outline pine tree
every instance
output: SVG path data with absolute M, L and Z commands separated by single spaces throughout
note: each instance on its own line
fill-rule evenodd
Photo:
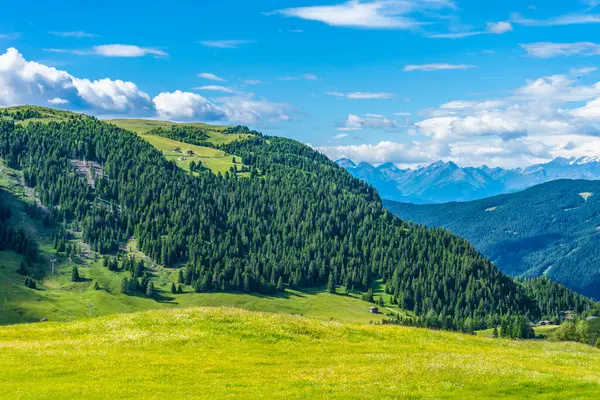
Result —
M 276 290 L 279 291 L 284 291 L 284 285 L 283 278 L 280 276 L 277 283 Z
M 99 290 L 100 288 L 99 283 L 96 281 L 94 281 L 93 286 L 93 290 Z
M 80 277 L 77 266 L 73 266 L 72 271 L 72 273 L 71 278 L 72 282 L 78 282 L 80 279 Z
M 129 286 L 130 286 L 128 278 L 123 278 L 121 282 L 121 290 L 120 288 L 121 293 L 126 294 L 130 293 L 129 292 Z
M 27 275 L 28 273 L 25 263 L 22 261 L 21 260 L 18 270 L 17 268 L 17 273 L 19 273 L 21 275 Z
M 146 294 L 147 296 L 152 297 L 155 295 L 155 291 L 153 282 L 150 281 L 148 285 L 147 284 Z
M 183 284 L 182 286 L 181 284 L 177 286 L 177 292 L 178 294 L 182 294 L 183 292 Z
M 178 275 L 178 279 L 177 283 L 182 284 L 184 283 L 184 278 L 183 271 L 184 270 L 180 269 Z
M 492 336 L 494 338 L 498 338 L 499 336 L 498 330 L 496 325 L 495 327 L 494 325 L 494 328 Z
M 330 272 L 328 280 L 328 286 L 327 286 L 329 293 L 335 294 L 336 293 L 336 289 L 333 277 L 333 273 Z
M 174 282 L 172 282 L 171 285 L 171 292 L 172 294 L 176 294 L 177 292 L 177 288 Z

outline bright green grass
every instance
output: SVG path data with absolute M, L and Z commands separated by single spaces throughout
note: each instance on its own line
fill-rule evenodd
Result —
M 349 295 L 333 295 L 321 290 L 287 290 L 283 293 L 273 296 L 253 294 L 219 293 L 193 293 L 190 287 L 186 287 L 184 293 L 174 295 L 169 292 L 170 282 L 175 278 L 176 272 L 158 267 L 155 271 L 156 283 L 159 294 L 155 300 L 144 296 L 127 296 L 119 293 L 120 281 L 129 274 L 112 272 L 97 262 L 89 266 L 79 266 L 79 272 L 83 281 L 74 283 L 70 281 L 71 267 L 68 263 L 59 266 L 56 276 L 48 275 L 43 281 L 38 283 L 39 290 L 32 290 L 23 285 L 24 277 L 16 273 L 22 257 L 9 251 L 0 251 L 0 324 L 5 324 L 35 321 L 46 318 L 52 321 L 68 321 L 87 317 L 89 313 L 89 304 L 93 304 L 93 315 L 103 315 L 161 308 L 171 308 L 195 306 L 229 306 L 251 310 L 303 315 L 325 320 L 334 320 L 358 323 L 368 323 L 372 321 L 381 321 L 385 314 L 373 315 L 367 311 L 371 304 Z M 91 288 L 93 281 L 98 281 L 101 290 L 95 291 Z
M 177 123 L 166 121 L 135 119 L 114 119 L 105 121 L 111 123 L 121 128 L 132 131 L 140 135 L 144 135 L 151 130 L 160 127 L 168 127 L 179 124 Z M 205 128 L 209 137 L 208 141 L 216 145 L 227 144 L 237 140 L 243 140 L 251 137 L 251 135 L 245 134 L 224 134 L 223 132 L 228 126 L 220 126 L 201 123 L 186 123 L 180 125 L 190 125 Z
M 224 173 L 234 166 L 233 159 L 234 155 L 228 154 L 224 151 L 208 147 L 198 146 L 187 144 L 159 136 L 149 135 L 141 135 L 140 137 L 147 141 L 158 150 L 162 152 L 165 157 L 169 160 L 175 160 L 178 166 L 184 170 L 189 171 L 189 166 L 192 161 L 196 162 L 201 161 L 203 165 L 215 173 L 219 172 Z M 190 150 L 194 152 L 192 157 L 172 150 L 179 147 L 183 152 Z M 238 168 L 241 169 L 242 166 L 240 157 L 235 156 Z M 240 173 L 239 176 L 245 176 L 249 173 Z
M 600 392 L 600 351 L 584 345 L 535 341 L 508 341 L 397 326 L 351 325 L 280 314 L 259 313 L 227 308 L 192 308 L 120 315 L 66 323 L 50 323 L 0 327 L 0 388 L 0 399 L 89 399 L 154 398 L 158 399 L 221 398 L 307 399 L 313 398 L 350 399 L 597 399 Z

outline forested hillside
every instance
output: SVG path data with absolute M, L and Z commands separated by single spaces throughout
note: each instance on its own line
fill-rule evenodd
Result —
M 225 152 L 240 156 L 251 172 L 248 178 L 240 178 L 237 173 L 214 174 L 209 170 L 194 173 L 182 170 L 136 134 L 90 117 L 70 116 L 61 122 L 21 124 L 11 120 L 0 120 L 0 157 L 11 167 L 22 171 L 26 185 L 34 189 L 42 204 L 51 211 L 50 221 L 56 228 L 55 246 L 59 252 L 70 234 L 63 227 L 69 224 L 81 226 L 83 240 L 95 251 L 107 257 L 107 269 L 131 271 L 130 284 L 124 283 L 124 291 L 138 290 L 141 284 L 150 295 L 152 278 L 143 265 L 126 262 L 115 264 L 110 258 L 123 244 L 135 237 L 141 251 L 156 264 L 181 268 L 182 283 L 193 287 L 197 292 L 228 291 L 271 293 L 286 288 L 300 288 L 328 284 L 333 288 L 340 284 L 350 291 L 368 291 L 375 279 L 383 279 L 388 293 L 396 303 L 422 317 L 422 324 L 444 328 L 470 330 L 493 326 L 502 316 L 517 315 L 535 319 L 553 311 L 545 308 L 546 302 L 535 300 L 524 286 L 504 275 L 466 241 L 442 229 L 429 229 L 406 223 L 384 209 L 375 190 L 310 148 L 292 140 L 262 135 L 244 130 L 250 136 L 228 144 L 214 145 Z M 184 139 L 199 132 L 190 130 L 177 137 Z
M 586 295 L 600 299 L 600 181 L 576 181 L 562 180 L 548 183 L 514 194 L 493 197 L 471 202 L 421 206 L 390 202 L 385 205 L 394 213 L 402 218 L 434 227 L 441 226 L 469 240 L 475 247 L 492 260 L 506 273 L 523 277 L 546 276 Z

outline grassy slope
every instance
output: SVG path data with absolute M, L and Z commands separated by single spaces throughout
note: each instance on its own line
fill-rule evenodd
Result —
M 121 128 L 135 132 L 164 154 L 167 159 L 175 160 L 178 166 L 187 171 L 191 161 L 200 161 L 208 168 L 215 173 L 219 172 L 224 173 L 234 166 L 232 159 L 233 155 L 229 155 L 223 151 L 207 147 L 190 145 L 166 138 L 152 135 L 147 135 L 147 132 L 158 127 L 168 127 L 174 124 L 173 122 L 152 120 L 136 119 L 116 119 L 105 121 Z M 187 125 L 199 126 L 205 128 L 209 137 L 208 141 L 216 145 L 228 144 L 237 140 L 243 140 L 251 136 L 244 134 L 224 134 L 223 131 L 228 127 L 222 126 L 217 126 L 200 123 L 191 123 Z M 171 150 L 179 146 L 183 151 L 190 150 L 194 151 L 195 156 L 188 156 Z M 237 165 L 240 170 L 242 166 L 240 157 L 235 157 L 238 159 Z M 247 172 L 238 176 L 244 176 L 249 175 Z
M 358 399 L 372 398 L 515 399 L 595 399 L 600 391 L 600 351 L 584 345 L 534 341 L 524 342 L 486 339 L 480 337 L 394 326 L 349 325 L 294 316 L 251 312 L 225 308 L 196 308 L 121 315 L 62 324 L 53 323 L 0 327 L 0 348 L 4 358 L 0 366 L 0 398 L 21 399 L 94 398 L 321 398 Z
M 228 154 L 224 151 L 212 148 L 187 144 L 163 137 L 151 135 L 142 135 L 141 137 L 157 149 L 163 153 L 164 157 L 170 160 L 175 160 L 178 166 L 184 170 L 189 171 L 189 164 L 193 161 L 197 162 L 201 161 L 203 165 L 215 173 L 219 172 L 224 173 L 230 169 L 234 165 L 232 161 L 233 155 Z M 183 152 L 190 150 L 195 153 L 192 157 L 178 152 L 174 152 L 173 149 L 179 147 Z M 240 157 L 236 157 L 236 164 L 240 170 L 242 166 Z M 240 176 L 249 175 L 246 173 L 240 174 Z
M 93 259 L 76 259 L 83 281 L 74 283 L 70 280 L 72 265 L 65 256 L 58 256 L 57 275 L 50 275 L 50 260 L 56 256 L 52 243 L 52 229 L 44 229 L 40 222 L 29 218 L 24 209 L 25 203 L 34 201 L 20 183 L 20 172 L 6 167 L 0 159 L 0 194 L 2 203 L 10 205 L 13 215 L 8 222 L 23 226 L 40 246 L 40 260 L 37 275 L 44 278 L 38 284 L 39 290 L 33 290 L 23 286 L 24 278 L 16 272 L 23 257 L 10 251 L 0 251 L 0 324 L 31 322 L 46 318 L 52 321 L 67 321 L 87 317 L 89 313 L 89 304 L 93 304 L 93 315 L 104 315 L 161 308 L 197 306 L 232 306 L 252 310 L 300 314 L 326 320 L 331 319 L 360 323 L 381 320 L 385 315 L 372 315 L 367 311 L 371 304 L 353 296 L 331 295 L 320 290 L 288 291 L 277 296 L 268 296 L 227 293 L 194 294 L 188 286 L 183 294 L 172 295 L 169 290 L 172 281 L 176 280 L 177 270 L 158 267 L 153 270 L 157 287 L 161 294 L 157 300 L 145 297 L 127 296 L 119 293 L 121 280 L 128 274 L 111 272 Z M 143 258 L 133 240 L 128 247 L 128 253 Z M 102 290 L 95 291 L 90 288 L 96 280 Z

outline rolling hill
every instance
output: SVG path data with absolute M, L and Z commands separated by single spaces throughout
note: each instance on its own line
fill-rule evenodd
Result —
M 471 202 L 420 206 L 386 201 L 386 207 L 402 218 L 433 227 L 443 227 L 467 239 L 501 268 L 507 274 L 524 277 L 547 276 L 585 295 L 600 299 L 600 182 L 579 180 L 560 180 L 539 185 L 518 193 L 498 196 Z
M 219 300 L 252 304 L 253 296 L 301 298 L 317 288 L 345 294 L 331 301 L 342 309 L 367 310 L 367 300 L 384 303 L 393 319 L 403 316 L 404 323 L 469 332 L 490 327 L 507 318 L 536 320 L 569 309 L 577 313 L 596 306 L 590 301 L 556 286 L 527 286 L 504 275 L 466 241 L 441 229 L 428 229 L 405 222 L 385 210 L 375 190 L 307 146 L 289 139 L 266 136 L 243 127 L 216 127 L 133 121 L 136 133 L 90 117 L 31 107 L 5 110 L 0 125 L 0 154 L 6 202 L 3 207 L 11 211 L 4 222 L 8 227 L 3 236 L 3 286 L 15 294 L 3 298 L 4 321 L 28 321 L 43 318 L 63 320 L 83 316 L 87 311 L 104 313 L 196 304 Z M 207 157 L 200 169 L 173 157 L 165 140 L 175 141 L 184 157 Z M 207 159 L 231 157 L 232 167 L 224 173 Z M 329 309 L 320 310 L 321 317 L 337 317 Z M 51 274 L 51 261 L 56 261 L 57 274 Z M 315 303 L 328 300 L 316 293 Z M 545 301 L 560 294 L 561 301 Z M 289 306 L 287 310 L 311 308 Z
M 596 399 L 600 388 L 599 350 L 581 344 L 538 341 L 511 341 L 406 327 L 344 324 L 281 314 L 257 313 L 227 308 L 196 308 L 176 310 L 164 310 L 88 319 L 74 322 L 19 325 L 0 328 L 0 346 L 3 358 L 0 368 L 0 398 L 14 399 L 86 398 L 91 399 L 138 398 L 269 398 L 392 399 L 403 398 L 426 399 Z
M 358 165 L 347 159 L 338 160 L 338 164 L 343 167 L 354 176 L 367 182 L 375 187 L 384 199 L 393 201 L 420 204 L 432 204 L 459 201 L 471 201 L 488 197 L 520 191 L 533 186 L 554 180 L 565 179 L 578 179 L 595 180 L 600 179 L 600 157 L 584 157 L 580 158 L 558 158 L 546 164 L 535 165 L 525 168 L 510 170 L 499 168 L 479 167 L 460 167 L 452 162 L 437 162 L 426 167 L 415 169 L 400 169 L 390 163 L 374 166 L 364 162 Z

